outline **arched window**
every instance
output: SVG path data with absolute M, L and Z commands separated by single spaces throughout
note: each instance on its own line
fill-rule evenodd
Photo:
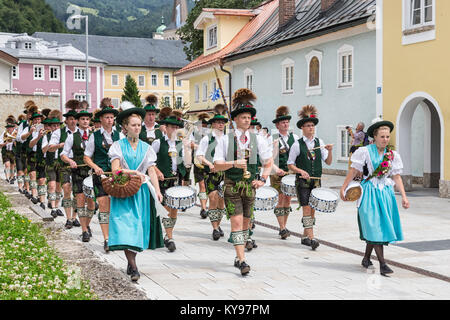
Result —
M 317 57 L 313 57 L 310 62 L 309 69 L 309 87 L 312 87 L 319 86 L 320 68 L 320 63 L 318 58 Z
M 305 56 L 307 65 L 307 74 L 306 96 L 317 95 L 322 95 L 321 67 L 323 54 L 323 53 L 317 50 L 313 50 Z

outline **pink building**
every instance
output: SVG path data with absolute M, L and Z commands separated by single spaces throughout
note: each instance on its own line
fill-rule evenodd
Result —
M 60 96 L 60 103 L 59 107 L 63 112 L 65 103 L 69 99 L 88 100 L 91 110 L 98 107 L 103 96 L 103 73 L 106 62 L 89 56 L 89 70 L 88 79 L 89 83 L 88 92 L 88 97 L 86 97 L 86 57 L 84 53 L 74 47 L 70 44 L 59 44 L 55 42 L 50 43 L 38 38 L 31 37 L 26 34 L 19 35 L 11 35 L 4 44 L 1 50 L 19 59 L 18 65 L 12 68 L 12 93 L 38 95 Z

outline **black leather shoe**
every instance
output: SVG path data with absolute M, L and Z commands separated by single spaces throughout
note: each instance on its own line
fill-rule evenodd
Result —
M 311 242 L 311 246 L 312 250 L 316 250 L 317 246 L 318 248 L 320 244 L 318 240 L 316 239 L 312 239 Z
M 218 240 L 220 239 L 220 231 L 216 229 L 214 229 L 212 234 L 213 240 L 217 241 Z
M 241 261 L 239 268 L 242 276 L 247 275 L 250 271 L 250 266 L 244 261 L 242 263 Z
M 66 229 L 71 229 L 73 226 L 72 221 L 68 220 L 67 219 L 65 226 Z
M 245 243 L 245 248 L 249 251 L 251 251 L 253 248 L 253 244 L 252 240 L 247 240 L 246 245 Z
M 29 199 L 33 198 L 32 197 L 32 194 L 27 191 L 25 191 L 25 196 Z
M 384 265 L 380 265 L 380 274 L 384 276 L 387 276 L 385 275 L 390 274 L 394 272 L 387 264 L 382 264 Z
M 220 226 L 219 225 L 218 229 L 220 233 L 220 236 L 223 237 L 224 235 L 224 233 Z
M 50 213 L 53 218 L 56 218 L 57 216 L 56 210 L 52 210 L 51 213 Z
M 84 231 L 82 234 L 82 241 L 84 242 L 88 242 L 90 241 L 90 237 L 88 232 Z
M 287 229 L 282 229 L 284 230 L 281 230 L 279 234 L 281 238 L 281 239 L 285 240 L 289 235 Z
M 87 227 L 88 231 L 89 237 L 92 237 L 92 232 L 90 227 L 89 226 Z
M 39 201 L 36 197 L 32 196 L 31 199 L 30 199 L 33 204 L 38 204 L 39 202 Z
M 74 227 L 80 227 L 81 225 L 77 219 L 75 218 L 72 222 Z
M 363 259 L 361 263 L 362 266 L 367 269 L 368 268 L 374 264 L 369 260 L 371 259 Z
M 64 216 L 63 212 L 59 209 L 56 209 L 57 216 Z
M 166 246 L 170 252 L 172 252 L 176 250 L 176 246 L 174 240 L 172 239 L 168 239 L 166 243 Z
M 52 206 L 52 205 L 49 201 L 47 205 L 47 206 L 49 209 L 53 209 Z
M 208 215 L 206 210 L 202 209 L 200 212 L 200 215 L 202 219 L 206 219 Z
M 252 240 L 252 245 L 254 249 L 258 247 L 258 245 L 257 245 L 255 240 Z
M 137 282 L 140 278 L 140 274 L 137 269 L 133 270 L 131 272 L 131 279 L 133 282 Z
M 104 250 L 107 254 L 109 251 L 108 240 L 105 240 L 104 243 Z
M 253 221 L 251 229 L 253 229 L 251 230 L 255 229 L 256 225 Z
M 44 211 L 46 209 L 45 204 L 41 202 L 40 205 L 40 206 Z
M 237 256 L 236 258 L 235 256 L 234 267 L 239 268 L 240 268 L 240 262 Z
M 18 193 L 24 194 L 24 190 L 22 189 L 17 190 L 20 192 Z
M 311 239 L 310 239 L 307 237 L 301 239 L 301 244 L 307 246 L 311 246 Z
M 9 182 L 12 186 L 14 184 L 14 180 L 10 180 Z

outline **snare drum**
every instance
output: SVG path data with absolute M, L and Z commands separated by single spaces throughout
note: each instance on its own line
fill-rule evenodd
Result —
M 335 212 L 339 199 L 339 197 L 337 193 L 330 189 L 324 188 L 317 188 L 312 190 L 309 200 L 309 206 L 318 211 L 326 213 L 331 213 Z
M 83 185 L 82 187 L 84 195 L 89 198 L 94 199 L 95 197 L 93 182 L 93 179 L 91 175 L 83 180 Z
M 175 209 L 181 210 L 190 208 L 194 206 L 196 202 L 196 192 L 193 188 L 186 186 L 175 186 L 177 187 L 172 187 L 166 190 L 165 197 L 165 204 L 169 207 Z
M 281 180 L 281 192 L 287 196 L 293 197 L 297 196 L 296 189 L 295 185 L 296 175 L 286 175 L 288 176 L 284 176 Z
M 268 211 L 272 210 L 277 206 L 278 202 L 278 194 L 277 190 L 271 187 L 263 186 L 256 190 L 255 200 L 254 205 L 254 210 L 263 211 Z

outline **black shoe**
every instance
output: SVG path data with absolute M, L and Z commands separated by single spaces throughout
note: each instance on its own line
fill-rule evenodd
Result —
M 72 222 L 74 227 L 80 227 L 81 225 L 77 219 L 75 218 Z
M 165 244 L 169 251 L 172 252 L 176 250 L 176 246 L 174 240 L 172 239 L 168 239 L 166 243 Z
M 251 230 L 255 229 L 256 225 L 253 221 L 251 229 L 253 229 Z
M 361 263 L 362 266 L 367 269 L 368 268 L 374 264 L 369 260 L 371 259 L 363 259 Z
M 99 206 L 97 202 L 95 204 L 95 210 L 98 211 L 99 210 Z
M 384 276 L 387 276 L 385 275 L 390 274 L 394 272 L 387 264 L 386 264 L 381 265 L 380 263 L 380 274 Z
M 255 240 L 252 240 L 252 244 L 253 248 L 257 248 L 259 246 L 257 245 Z
M 301 244 L 308 246 L 311 246 L 311 239 L 310 239 L 307 237 L 301 239 Z
M 251 251 L 253 248 L 253 244 L 252 240 L 249 239 L 249 241 L 248 239 L 245 245 L 245 248 L 249 251 Z
M 317 246 L 318 248 L 320 244 L 318 240 L 316 239 L 312 239 L 311 242 L 311 246 L 312 250 L 316 250 Z
M 140 278 L 140 274 L 137 269 L 133 270 L 131 272 L 131 279 L 133 282 L 137 282 Z
M 188 209 L 184 208 L 180 211 L 185 212 L 186 212 L 186 210 Z
M 109 251 L 108 240 L 105 240 L 104 243 L 104 250 L 107 254 Z
M 52 206 L 52 205 L 49 201 L 47 205 L 47 206 L 49 209 L 53 209 Z
M 40 206 L 44 211 L 46 209 L 45 204 L 41 202 L 40 205 Z
M 72 221 L 68 220 L 67 219 L 65 226 L 66 229 L 70 229 L 74 226 L 73 225 Z
M 240 268 L 240 262 L 237 256 L 236 258 L 235 256 L 234 267 L 239 268 Z
M 54 218 L 58 217 L 57 216 L 56 210 L 52 210 L 51 212 L 51 216 Z
M 57 216 L 64 216 L 63 212 L 59 209 L 56 209 Z
M 13 179 L 8 182 L 12 185 L 14 184 L 14 179 Z
M 27 191 L 25 191 L 25 196 L 29 199 L 31 200 L 32 196 L 32 194 Z
M 206 210 L 202 209 L 200 212 L 200 215 L 202 219 L 206 219 L 208 215 Z
M 90 237 L 88 232 L 84 231 L 82 234 L 82 241 L 84 242 L 88 242 L 90 241 Z
M 244 261 L 242 263 L 241 261 L 239 268 L 242 276 L 247 275 L 250 271 L 250 266 Z
M 220 226 L 219 225 L 218 229 L 220 233 L 220 236 L 223 237 L 224 237 L 224 233 Z
M 131 275 L 132 271 L 132 268 L 130 264 L 128 264 L 127 267 L 127 272 L 126 270 L 127 274 L 127 275 Z
M 88 231 L 89 237 L 92 237 L 92 232 L 89 226 L 87 227 Z
M 18 193 L 24 194 L 24 190 L 22 189 L 17 190 L 20 192 Z
M 216 229 L 214 229 L 212 234 L 213 240 L 217 241 L 218 240 L 220 239 L 220 231 Z
M 286 230 L 288 229 L 285 229 L 281 230 L 279 234 L 281 238 L 281 239 L 285 240 L 289 235 L 288 231 Z

